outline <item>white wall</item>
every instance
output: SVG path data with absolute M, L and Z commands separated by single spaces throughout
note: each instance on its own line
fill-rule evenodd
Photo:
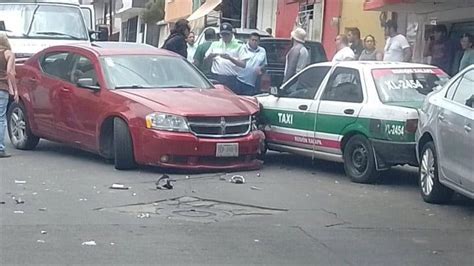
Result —
M 260 0 L 259 2 L 258 0 L 257 21 L 257 28 L 261 30 L 265 30 L 267 28 L 272 28 L 274 34 L 276 31 L 276 22 L 277 0 Z

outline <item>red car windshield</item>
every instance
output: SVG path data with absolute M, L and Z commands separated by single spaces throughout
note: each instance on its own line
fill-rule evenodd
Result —
M 381 101 L 385 103 L 396 102 L 414 102 L 423 101 L 426 95 L 434 90 L 438 86 L 443 86 L 447 81 L 449 77 L 441 69 L 425 68 L 420 68 L 400 69 L 376 69 L 372 70 L 372 75 Z
M 101 64 L 104 70 L 106 77 L 111 88 L 118 89 L 125 88 L 129 89 L 138 88 L 198 88 L 203 89 L 212 87 L 209 81 L 185 60 L 179 57 L 140 55 L 120 55 L 116 56 L 101 57 Z

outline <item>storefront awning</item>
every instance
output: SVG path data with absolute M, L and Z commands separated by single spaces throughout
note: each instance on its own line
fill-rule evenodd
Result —
M 365 0 L 364 5 L 364 10 L 369 11 L 386 11 L 397 12 L 414 13 L 423 14 L 453 9 L 457 8 L 474 7 L 474 1 L 460 0 Z
M 203 17 L 207 15 L 211 12 L 220 4 L 221 4 L 222 0 L 206 0 L 206 2 L 201 6 L 193 13 L 188 17 L 188 21 L 192 21 Z

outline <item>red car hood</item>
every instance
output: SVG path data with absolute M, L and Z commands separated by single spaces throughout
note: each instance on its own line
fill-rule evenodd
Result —
M 240 97 L 223 88 L 209 89 L 178 89 L 122 89 L 111 91 L 143 105 L 158 112 L 162 112 L 185 116 L 231 116 L 248 115 L 256 113 L 259 109 L 257 101 L 249 97 Z

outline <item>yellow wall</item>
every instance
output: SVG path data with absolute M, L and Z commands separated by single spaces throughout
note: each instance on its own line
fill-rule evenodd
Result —
M 361 40 L 365 36 L 369 34 L 373 35 L 376 39 L 378 49 L 383 50 L 385 43 L 384 33 L 384 29 L 380 25 L 379 16 L 381 12 L 371 11 L 364 11 L 363 6 L 364 0 L 342 0 L 342 8 L 340 25 L 339 29 L 340 33 L 345 33 L 345 29 L 349 27 L 358 27 L 361 32 Z
M 165 19 L 163 19 L 167 22 L 174 22 L 181 18 L 185 18 L 191 14 L 192 14 L 193 3 L 192 0 L 176 0 L 170 1 L 166 0 L 165 5 Z

